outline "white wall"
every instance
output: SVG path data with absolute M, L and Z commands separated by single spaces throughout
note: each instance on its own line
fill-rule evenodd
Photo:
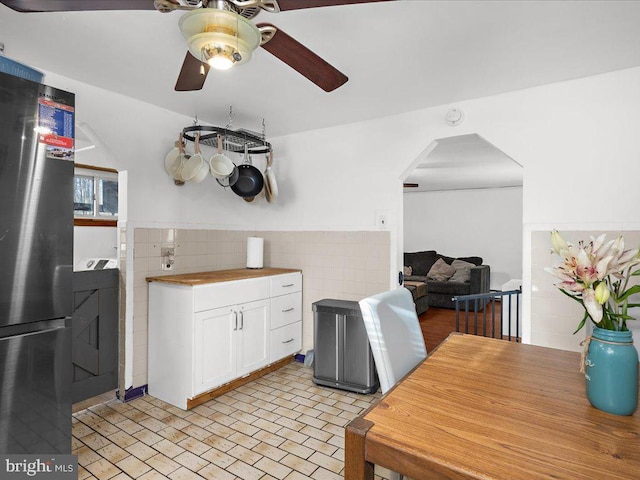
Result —
M 104 258 L 117 258 L 117 228 L 113 227 L 92 227 L 76 226 L 74 229 L 74 267 L 83 258 L 91 257 Z
M 522 186 L 502 188 L 424 192 L 408 192 L 404 194 L 404 251 L 409 252 L 433 249 L 444 255 L 455 257 L 472 256 L 480 256 L 491 269 L 491 289 L 499 289 L 508 279 L 522 279 Z
M 105 166 L 128 171 L 128 237 L 134 230 L 130 226 L 160 226 L 168 222 L 173 228 L 197 226 L 262 230 L 375 230 L 376 211 L 386 212 L 391 236 L 390 286 L 402 262 L 403 238 L 403 214 L 402 179 L 427 156 L 436 139 L 476 133 L 524 166 L 523 207 L 523 318 L 524 342 L 531 341 L 531 256 L 531 232 L 556 228 L 567 230 L 640 230 L 637 206 L 640 202 L 637 180 L 640 175 L 640 136 L 636 135 L 640 117 L 640 68 L 632 69 L 462 102 L 454 105 L 465 112 L 465 122 L 453 128 L 443 120 L 450 104 L 384 118 L 270 139 L 275 148 L 274 168 L 282 195 L 275 206 L 259 201 L 247 204 L 208 180 L 197 186 L 174 187 L 164 171 L 162 162 L 178 131 L 192 119 L 55 75 L 47 76 L 47 83 L 77 92 L 78 116 L 91 125 L 113 152 L 118 163 Z M 568 318 L 556 327 L 560 333 L 543 341 L 546 346 L 577 349 L 580 338 L 572 336 L 576 319 Z M 133 278 L 133 257 L 127 263 L 127 278 Z M 133 292 L 127 292 L 127 308 L 132 307 Z M 557 302 L 555 298 L 536 297 L 536 301 Z
M 401 180 L 427 157 L 437 139 L 460 135 L 477 133 L 523 166 L 523 334 L 525 342 L 531 342 L 531 331 L 538 328 L 531 324 L 531 233 L 555 227 L 566 230 L 637 230 L 640 223 L 636 208 L 640 200 L 637 178 L 640 174 L 640 137 L 636 132 L 640 117 L 640 67 L 489 97 L 460 102 L 456 106 L 465 112 L 465 122 L 453 128 L 445 124 L 445 115 L 451 104 L 379 119 L 275 139 L 277 147 L 292 159 L 291 169 L 299 202 L 297 208 L 309 212 L 305 220 L 312 218 L 319 222 L 374 222 L 376 209 L 388 210 L 390 223 L 397 236 L 395 261 L 391 265 L 392 271 L 401 265 L 403 240 Z M 558 348 L 578 350 L 581 335 L 572 336 L 576 319 L 568 318 L 554 326 L 558 333 L 540 340 L 541 344 Z M 536 297 L 535 301 L 543 301 L 553 305 L 558 299 Z M 402 141 L 381 141 L 381 139 L 402 139 Z

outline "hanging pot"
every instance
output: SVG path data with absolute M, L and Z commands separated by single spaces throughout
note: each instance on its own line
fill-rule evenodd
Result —
M 238 178 L 234 185 L 230 186 L 233 192 L 242 197 L 254 197 L 262 191 L 264 184 L 264 179 L 261 172 L 251 164 L 247 152 L 247 148 L 245 144 L 245 163 L 244 163 L 237 167 L 239 174 Z
M 233 171 L 230 176 L 223 179 L 216 178 L 216 182 L 220 185 L 224 187 L 229 187 L 233 185 L 237 182 L 239 175 L 239 171 L 235 164 L 234 165 Z
M 222 137 L 219 133 L 217 136 L 217 153 L 211 157 L 209 161 L 210 173 L 214 178 L 223 180 L 228 178 L 232 175 L 236 165 L 226 156 L 222 152 Z
M 195 137 L 195 154 L 185 162 L 182 171 L 182 176 L 184 180 L 188 180 L 197 183 L 201 182 L 206 176 L 209 171 L 209 168 L 203 158 L 200 151 L 199 145 L 200 133 L 198 132 Z
M 172 178 L 175 172 L 174 165 L 177 159 L 180 154 L 180 149 L 179 147 L 182 143 L 182 134 L 180 134 L 179 140 L 174 143 L 175 147 L 166 155 L 165 160 L 165 169 Z
M 185 162 L 190 158 L 190 155 L 186 154 L 184 148 L 184 144 L 182 138 L 182 132 L 179 138 L 179 142 L 177 142 L 177 147 L 179 151 L 179 155 L 177 156 L 171 169 L 173 172 L 173 176 L 175 185 L 180 186 L 184 185 L 185 181 L 182 175 Z

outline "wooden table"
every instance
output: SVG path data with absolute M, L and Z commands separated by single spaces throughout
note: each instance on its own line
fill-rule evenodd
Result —
M 373 479 L 373 463 L 418 480 L 439 479 L 571 479 L 640 479 L 640 410 L 632 416 L 617 416 L 605 413 L 590 406 L 585 393 L 584 376 L 579 373 L 580 354 L 470 335 L 453 334 L 419 366 L 376 404 L 349 424 L 346 431 L 345 480 Z

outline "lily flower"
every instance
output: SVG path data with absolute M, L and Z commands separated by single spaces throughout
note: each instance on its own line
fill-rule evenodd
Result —
M 598 280 L 602 280 L 609 274 L 608 267 L 609 269 L 609 264 L 614 257 L 610 255 L 602 259 L 597 263 L 596 268 L 596 276 Z
M 568 252 L 568 245 L 561 235 L 558 231 L 554 229 L 551 233 L 552 248 L 554 252 L 561 256 L 565 256 L 564 252 Z
M 626 321 L 632 318 L 627 313 L 627 308 L 637 306 L 629 303 L 629 296 L 640 293 L 640 286 L 634 282 L 629 283 L 631 276 L 640 275 L 640 268 L 632 272 L 632 267 L 640 265 L 640 248 L 626 249 L 624 239 L 620 236 L 614 240 L 607 241 L 604 234 L 595 237 L 591 236 L 589 242 L 581 241 L 576 245 L 567 242 L 555 228 L 551 233 L 552 251 L 560 256 L 560 264 L 544 270 L 556 277 L 554 285 L 583 306 L 593 323 L 599 327 L 614 330 L 627 330 Z
M 588 313 L 592 319 L 597 325 L 602 319 L 603 314 L 602 309 L 602 305 L 596 300 L 596 296 L 595 291 L 591 288 L 587 288 L 582 294 L 584 305 Z
M 604 305 L 610 297 L 610 291 L 606 283 L 607 282 L 600 282 L 595 290 L 595 299 L 600 305 Z

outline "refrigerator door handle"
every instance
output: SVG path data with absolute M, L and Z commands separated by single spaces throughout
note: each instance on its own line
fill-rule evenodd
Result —
M 40 322 L 16 324 L 4 327 L 0 329 L 0 340 L 4 339 L 55 331 L 72 325 L 69 317 L 59 319 L 40 321 Z
M 336 314 L 335 319 L 335 336 L 336 340 L 335 359 L 335 380 L 341 380 L 340 369 L 340 363 L 342 356 L 342 345 L 340 331 L 341 319 L 341 315 Z

